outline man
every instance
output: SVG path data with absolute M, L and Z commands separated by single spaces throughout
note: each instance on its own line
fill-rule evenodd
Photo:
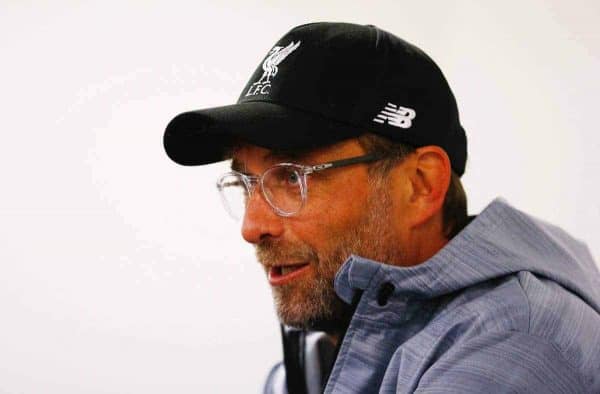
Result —
M 168 125 L 164 139 L 166 151 L 175 162 L 194 166 L 231 158 L 232 171 L 219 178 L 218 186 L 229 214 L 242 220 L 242 238 L 253 244 L 271 286 L 284 338 L 284 361 L 271 371 L 264 392 L 388 393 L 392 392 L 455 393 L 507 392 L 583 393 L 600 392 L 600 285 L 598 271 L 586 247 L 561 230 L 518 211 L 500 199 L 493 202 L 475 218 L 467 218 L 466 200 L 459 180 L 466 166 L 466 139 L 452 92 L 437 65 L 418 48 L 376 27 L 337 23 L 318 23 L 296 27 L 279 40 L 250 79 L 237 104 L 180 114 Z M 326 336 L 306 335 L 315 330 L 326 332 Z

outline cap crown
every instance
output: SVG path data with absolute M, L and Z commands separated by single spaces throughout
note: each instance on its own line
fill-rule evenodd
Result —
M 464 131 L 460 124 L 455 99 L 440 69 L 423 51 L 411 44 L 387 32 L 372 26 L 365 26 L 343 23 L 314 23 L 296 27 L 280 39 L 270 51 L 251 77 L 241 94 L 237 103 L 260 101 L 270 102 L 303 111 L 356 128 L 415 146 L 438 145 L 445 149 L 451 160 L 454 171 L 461 175 L 464 171 L 466 159 L 466 139 Z

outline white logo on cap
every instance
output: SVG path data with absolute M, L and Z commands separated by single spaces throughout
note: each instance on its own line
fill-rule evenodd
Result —
M 274 46 L 268 54 L 262 65 L 263 73 L 260 79 L 252 84 L 248 90 L 245 96 L 251 96 L 259 94 L 269 94 L 271 85 L 271 78 L 277 75 L 278 69 L 278 65 L 291 53 L 299 47 L 301 40 L 296 43 L 292 41 L 287 47 L 279 46 Z
M 381 124 L 385 124 L 386 122 L 390 125 L 397 127 L 404 128 L 410 128 L 412 125 L 412 121 L 416 116 L 416 111 L 410 108 L 399 106 L 388 102 L 384 109 L 373 119 L 373 121 Z

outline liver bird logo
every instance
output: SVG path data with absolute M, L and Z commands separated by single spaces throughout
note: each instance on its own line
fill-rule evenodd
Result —
M 263 70 L 263 74 L 259 80 L 255 84 L 269 83 L 271 78 L 277 74 L 278 70 L 278 65 L 290 54 L 300 46 L 301 40 L 294 44 L 293 40 L 290 44 L 285 47 L 281 46 L 274 46 L 268 54 L 262 65 Z

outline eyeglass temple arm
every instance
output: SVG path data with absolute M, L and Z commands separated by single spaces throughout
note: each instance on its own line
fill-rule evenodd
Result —
M 308 166 L 307 173 L 322 171 L 322 170 L 346 166 L 362 163 L 367 163 L 376 161 L 382 158 L 382 155 L 372 154 L 368 154 L 366 155 L 333 161 L 328 163 L 324 163 L 311 166 Z

